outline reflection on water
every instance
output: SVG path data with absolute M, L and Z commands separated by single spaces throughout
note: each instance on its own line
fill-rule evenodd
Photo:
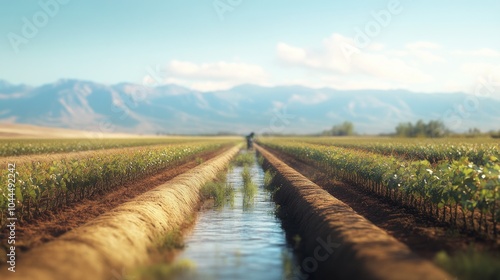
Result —
M 263 187 L 264 173 L 260 166 L 255 163 L 249 168 L 252 183 L 256 186 L 254 194 L 251 190 L 245 190 L 242 174 L 244 167 L 234 167 L 227 175 L 227 182 L 235 188 L 235 202 L 233 206 L 224 206 L 223 208 L 207 210 L 199 214 L 199 218 L 191 235 L 185 239 L 186 249 L 176 258 L 180 260 L 187 259 L 194 263 L 196 268 L 190 273 L 177 278 L 180 279 L 288 279 L 284 275 L 289 274 L 292 266 L 294 266 L 294 257 L 292 251 L 287 245 L 284 233 L 279 220 L 274 214 L 275 205 L 272 201 L 270 195 Z

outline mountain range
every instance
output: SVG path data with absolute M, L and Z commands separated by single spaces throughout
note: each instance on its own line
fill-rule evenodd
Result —
M 257 132 L 284 133 L 317 133 L 343 121 L 352 121 L 358 133 L 365 134 L 388 133 L 393 132 L 396 125 L 402 122 L 414 122 L 418 120 L 441 120 L 451 129 L 459 133 L 475 126 L 483 131 L 500 129 L 500 100 L 495 98 L 477 97 L 463 93 L 417 93 L 404 90 L 337 90 L 329 88 L 316 89 L 299 86 L 264 87 L 255 85 L 241 85 L 224 91 L 202 92 L 175 85 L 152 87 L 127 83 L 108 85 L 80 80 L 63 79 L 56 82 L 36 87 L 24 85 L 14 85 L 0 79 L 0 123 L 18 123 L 85 130 L 108 132 L 180 134 L 211 134 L 220 132 L 239 133 Z

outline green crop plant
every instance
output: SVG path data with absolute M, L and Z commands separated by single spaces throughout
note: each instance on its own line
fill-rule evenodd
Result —
M 250 169 L 248 166 L 244 166 L 243 170 L 242 170 L 241 174 L 243 181 L 244 184 L 247 184 L 251 182 L 252 177 Z
M 228 204 L 233 206 L 234 202 L 234 196 L 235 192 L 233 186 L 224 181 L 213 181 L 215 182 L 210 182 L 204 185 L 201 190 L 202 196 L 205 199 L 214 199 L 214 207 L 222 207 Z
M 233 161 L 233 163 L 237 166 L 250 166 L 254 163 L 255 159 L 255 155 L 253 153 L 247 152 L 240 152 L 235 158 Z
M 27 155 L 64 153 L 75 152 L 99 150 L 112 149 L 131 147 L 139 147 L 159 145 L 178 144 L 183 144 L 204 141 L 217 141 L 216 139 L 202 138 L 192 138 L 134 138 L 102 139 L 52 139 L 0 139 L 0 157 Z
M 187 144 L 177 144 L 158 146 L 152 146 L 140 148 L 128 148 L 98 151 L 81 154 L 65 154 L 58 156 L 27 158 L 26 157 L 15 159 L 16 167 L 16 181 L 15 185 L 17 217 L 21 219 L 30 218 L 49 210 L 53 210 L 64 205 L 107 192 L 118 186 L 130 181 L 137 180 L 175 166 L 195 156 L 205 152 L 217 150 L 235 143 L 231 140 L 219 141 L 195 142 Z M 1 184 L 0 189 L 0 225 L 5 225 L 8 202 L 7 184 Z M 6 163 L 0 172 L 0 181 L 7 182 L 8 173 Z
M 368 152 L 362 149 L 343 148 L 332 145 L 312 144 L 304 142 L 281 139 L 277 141 L 261 139 L 261 144 L 288 154 L 322 170 L 332 177 L 338 178 L 354 185 L 363 187 L 374 193 L 392 200 L 402 205 L 416 209 L 425 215 L 435 218 L 456 227 L 488 237 L 496 238 L 498 234 L 498 223 L 500 219 L 500 162 L 494 148 L 484 152 L 483 157 L 477 164 L 465 156 L 458 158 L 444 158 L 434 163 L 426 159 L 410 160 L 396 156 L 385 155 L 378 153 Z M 450 149 L 446 146 L 442 152 L 437 153 L 445 153 Z M 393 145 L 398 146 L 397 141 Z
M 253 206 L 255 194 L 256 194 L 258 190 L 258 186 L 253 182 L 252 181 L 252 177 L 250 169 L 248 166 L 245 166 L 242 171 L 241 174 L 243 182 L 243 209 L 247 210 L 251 208 L 251 206 Z

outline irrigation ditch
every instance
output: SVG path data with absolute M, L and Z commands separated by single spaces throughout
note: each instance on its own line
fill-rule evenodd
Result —
M 219 155 L 151 190 L 44 245 L 35 248 L 21 257 L 15 274 L 1 270 L 0 279 L 135 279 L 380 279 L 452 279 L 452 277 L 426 260 L 420 258 L 407 247 L 358 214 L 348 206 L 256 144 L 259 162 L 254 152 L 242 152 L 240 144 L 228 149 Z M 248 155 L 242 164 L 234 160 L 238 152 Z M 211 201 L 210 207 L 199 208 Z
M 231 280 L 236 279 L 299 279 L 295 277 L 296 258 L 294 252 L 287 242 L 286 235 L 281 225 L 280 219 L 275 215 L 276 205 L 272 200 L 271 191 L 265 187 L 269 179 L 262 168 L 257 162 L 255 152 L 242 150 L 229 169 L 216 184 L 215 188 L 219 194 L 215 196 L 216 200 L 212 207 L 200 212 L 193 229 L 184 241 L 184 249 L 177 257 L 170 270 L 165 270 L 165 275 L 160 273 L 150 279 L 223 279 Z M 190 268 L 181 270 L 188 263 L 192 264 Z M 209 184 L 210 189 L 215 186 Z

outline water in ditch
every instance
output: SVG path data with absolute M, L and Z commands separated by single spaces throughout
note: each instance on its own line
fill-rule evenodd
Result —
M 235 166 L 227 175 L 227 182 L 233 186 L 235 191 L 234 204 L 207 210 L 200 213 L 193 231 L 185 240 L 185 249 L 176 259 L 181 262 L 186 259 L 193 264 L 194 268 L 175 278 L 179 279 L 269 279 L 296 279 L 293 272 L 297 262 L 292 250 L 288 244 L 280 221 L 275 215 L 275 204 L 271 199 L 271 195 L 264 187 L 264 172 L 255 159 L 253 164 L 249 166 L 251 181 L 257 186 L 256 193 L 245 196 L 244 183 L 242 176 L 243 167 Z

